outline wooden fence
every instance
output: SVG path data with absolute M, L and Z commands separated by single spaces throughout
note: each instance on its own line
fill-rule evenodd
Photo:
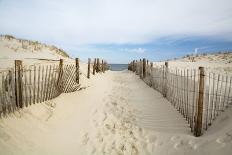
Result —
M 134 72 L 138 75 L 150 86 L 157 90 L 179 111 L 190 125 L 191 130 L 195 136 L 199 136 L 203 134 L 208 128 L 220 113 L 224 111 L 227 108 L 232 105 L 232 76 L 228 74 L 223 74 L 215 73 L 211 71 L 205 71 L 203 67 L 199 67 L 199 69 L 169 69 L 167 61 L 164 66 L 158 67 L 153 67 L 153 63 L 150 63 L 144 59 L 137 61 L 133 61 L 128 65 L 128 69 Z
M 59 60 L 58 59 L 59 63 L 53 64 L 47 64 L 27 66 L 23 67 L 22 60 L 15 60 L 15 67 L 6 71 L 0 72 L 0 117 L 12 112 L 20 108 L 26 107 L 36 103 L 40 103 L 45 101 L 50 100 L 58 96 L 62 93 L 66 93 L 73 92 L 79 89 L 80 85 L 80 74 L 79 59 L 77 58 L 74 63 L 70 63 L 64 64 L 63 59 Z M 97 72 L 104 72 L 107 68 L 107 63 L 102 61 L 104 63 L 99 64 L 92 68 L 96 71 L 96 67 L 101 68 Z M 90 72 L 90 62 L 89 60 L 87 72 L 89 72 Z M 88 74 L 88 78 L 90 78 L 89 73 Z

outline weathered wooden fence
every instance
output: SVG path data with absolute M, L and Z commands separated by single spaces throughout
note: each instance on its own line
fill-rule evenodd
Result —
M 59 60 L 58 59 L 59 63 L 53 64 L 46 64 L 27 66 L 23 67 L 22 60 L 15 60 L 15 67 L 9 70 L 0 72 L 0 116 L 13 112 L 17 109 L 29 106 L 36 103 L 40 103 L 54 98 L 58 96 L 62 93 L 67 93 L 76 91 L 80 86 L 80 74 L 79 59 L 77 58 L 74 63 L 70 63 L 64 64 L 63 59 Z M 98 72 L 103 72 L 107 67 L 107 63 L 105 61 L 101 65 L 100 62 L 98 68 L 103 68 Z M 90 64 L 89 62 L 87 72 L 90 72 Z M 88 79 L 91 76 L 88 74 Z
M 203 67 L 199 67 L 199 69 L 169 69 L 167 61 L 164 66 L 158 67 L 153 67 L 153 63 L 150 63 L 144 59 L 137 61 L 133 61 L 128 65 L 128 69 L 134 72 L 142 78 L 147 84 L 155 89 L 160 92 L 163 96 L 167 98 L 174 107 L 183 115 L 186 120 L 190 125 L 191 130 L 195 136 L 199 136 L 205 131 L 206 131 L 219 114 L 227 108 L 232 105 L 232 76 L 228 74 L 223 74 L 215 73 L 211 71 L 205 71 Z

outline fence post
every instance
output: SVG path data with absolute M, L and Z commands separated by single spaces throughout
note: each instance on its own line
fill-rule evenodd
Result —
M 20 60 L 15 60 L 15 90 L 16 102 L 16 106 L 20 108 L 23 108 L 23 97 L 22 94 L 23 96 L 22 92 L 23 94 L 22 85 L 22 75 L 23 77 L 22 68 L 22 61 Z
M 167 95 L 167 91 L 168 87 L 167 89 L 168 85 L 167 84 L 168 80 L 167 82 L 168 68 L 168 62 L 165 62 L 165 66 L 164 77 L 164 89 L 163 96 L 166 97 Z
M 76 81 L 79 85 L 79 58 L 77 58 L 75 59 L 76 65 Z
M 135 64 L 135 71 L 137 75 L 138 73 L 138 68 L 137 70 L 138 62 L 136 59 Z
M 149 74 L 149 60 L 147 60 L 146 63 L 146 76 L 150 75 Z
M 197 105 L 196 117 L 195 121 L 196 121 L 195 123 L 194 134 L 196 137 L 201 136 L 202 132 L 202 124 L 203 110 L 204 94 L 204 67 L 199 67 L 200 76 L 199 85 L 199 95 Z
M 100 64 L 102 64 L 101 69 L 104 74 L 104 61 L 102 59 L 102 63 Z
M 153 62 L 150 62 L 150 65 L 152 69 L 153 67 Z
M 131 63 L 131 70 L 133 73 L 133 61 L 131 61 L 130 65 Z
M 143 78 L 147 77 L 146 76 L 146 60 L 147 59 L 143 58 Z
M 135 60 L 133 60 L 132 63 L 132 70 L 134 73 L 135 69 Z
M 142 68 L 143 70 L 142 64 L 142 60 L 140 58 L 139 65 L 139 74 L 141 79 L 142 77 L 142 72 L 143 74 Z
M 141 59 L 139 59 L 138 62 L 138 74 L 141 78 Z
M 106 68 L 105 61 L 101 62 L 103 63 L 103 73 L 105 73 Z
M 150 62 L 150 68 L 149 72 L 150 70 L 150 74 L 152 77 L 153 66 L 153 62 Z
M 128 70 L 131 71 L 131 69 L 130 64 L 132 63 L 128 63 Z
M 99 58 L 97 58 L 97 63 L 96 70 L 97 74 L 100 70 L 100 65 Z
M 88 67 L 87 78 L 90 78 L 90 66 L 91 60 L 92 59 L 88 58 Z
M 63 83 L 60 83 L 63 75 L 63 59 L 60 59 L 59 64 L 59 73 L 57 82 L 58 88 L 61 90 L 59 91 L 63 91 L 63 85 L 59 85 Z M 43 76 L 43 75 L 42 74 L 42 76 Z
M 93 75 L 95 75 L 96 67 L 96 58 L 94 58 L 93 71 Z

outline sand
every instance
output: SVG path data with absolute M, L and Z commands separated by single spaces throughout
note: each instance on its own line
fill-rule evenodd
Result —
M 172 107 L 170 103 L 166 100 L 157 92 L 148 86 L 134 74 L 128 71 L 115 72 L 109 71 L 107 73 L 94 76 L 89 80 L 82 81 L 82 90 L 72 93 L 64 94 L 53 100 L 40 104 L 33 105 L 7 117 L 0 119 L 0 153 L 5 155 L 12 154 L 22 155 L 26 154 L 58 154 L 81 155 L 86 154 L 103 155 L 101 154 L 112 155 L 132 155 L 172 154 L 176 155 L 183 154 L 230 154 L 232 143 L 232 112 L 230 108 L 219 117 L 210 128 L 202 137 L 196 138 L 191 133 L 187 123 L 181 115 Z
M 222 74 L 232 74 L 232 52 L 228 52 L 230 53 L 213 54 L 203 55 L 199 55 L 197 58 L 196 56 L 193 63 L 188 57 L 186 58 L 182 58 L 175 60 L 169 60 L 168 63 L 169 68 L 174 69 L 178 68 L 179 69 L 198 69 L 200 66 L 205 68 L 206 71 L 219 73 Z M 164 65 L 165 62 L 163 61 L 159 62 L 154 62 L 154 67 Z
M 32 44 L 32 42 L 24 40 L 24 41 L 17 39 L 8 39 L 3 36 L 0 36 L 0 71 L 9 69 L 10 68 L 14 67 L 14 60 L 23 60 L 23 65 L 30 65 L 37 64 L 59 63 L 55 61 L 38 60 L 41 59 L 49 59 L 54 60 L 65 59 L 66 62 L 71 61 L 71 59 L 57 53 L 56 49 L 54 46 L 50 46 L 43 44 L 39 43 L 35 44 Z

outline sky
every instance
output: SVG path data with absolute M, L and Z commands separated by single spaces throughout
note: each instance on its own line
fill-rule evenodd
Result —
M 152 61 L 158 61 L 170 59 L 194 53 L 197 49 L 198 53 L 208 52 L 232 50 L 232 0 L 0 0 L 0 34 L 9 34 L 19 38 L 37 40 L 43 43 L 52 44 L 64 49 L 67 53 L 73 57 L 78 57 L 83 60 L 89 58 L 98 57 L 103 58 L 110 63 L 127 63 L 133 59 L 146 58 Z

